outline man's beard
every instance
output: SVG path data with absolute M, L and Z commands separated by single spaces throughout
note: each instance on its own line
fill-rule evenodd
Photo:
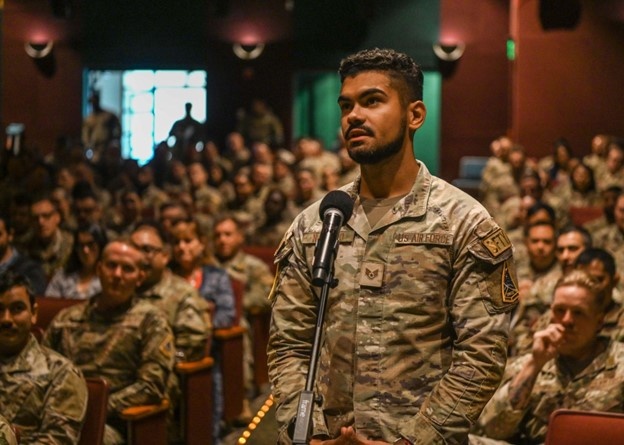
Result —
M 381 146 L 373 145 L 367 149 L 359 150 L 356 147 L 352 148 L 347 142 L 347 150 L 350 157 L 359 164 L 375 164 L 380 162 L 393 156 L 401 151 L 403 143 L 403 139 L 407 126 L 406 118 L 402 118 L 400 129 L 395 139 L 386 144 Z

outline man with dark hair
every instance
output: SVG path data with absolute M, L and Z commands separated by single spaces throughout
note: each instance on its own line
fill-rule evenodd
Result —
M 57 353 L 40 345 L 30 331 L 37 319 L 37 307 L 27 279 L 23 274 L 0 273 L 0 412 L 20 433 L 20 444 L 77 444 L 86 412 L 87 402 L 87 389 L 86 384 L 80 372 L 69 360 Z
M 13 227 L 9 217 L 0 213 L 0 275 L 12 271 L 16 273 L 21 274 L 28 278 L 31 288 L 36 295 L 43 295 L 46 288 L 46 276 L 40 264 L 17 250 L 13 244 Z
M 354 201 L 353 214 L 339 233 L 339 247 L 335 264 L 336 285 L 329 291 L 315 389 L 317 398 L 310 408 L 312 424 L 309 444 L 416 444 L 465 443 L 470 428 L 502 379 L 508 342 L 509 314 L 518 299 L 512 245 L 505 233 L 476 200 L 433 175 L 414 156 L 413 137 L 425 121 L 426 109 L 422 101 L 423 75 L 419 67 L 408 55 L 385 49 L 364 50 L 344 59 L 339 69 L 342 84 L 338 102 L 341 112 L 341 126 L 349 156 L 361 165 L 361 176 L 341 189 Z M 269 373 L 276 402 L 280 444 L 289 444 L 288 427 L 297 415 L 299 394 L 305 387 L 319 309 L 319 289 L 311 285 L 315 245 L 323 227 L 317 201 L 296 217 L 276 252 L 277 278 L 270 295 L 273 304 L 269 349 Z
M 33 231 L 30 238 L 26 242 L 27 254 L 41 263 L 47 279 L 49 280 L 56 271 L 64 266 L 70 256 L 73 246 L 73 236 L 68 232 L 61 229 L 61 215 L 52 198 L 46 194 L 34 199 L 30 207 Z
M 133 245 L 143 253 L 145 258 L 145 279 L 138 288 L 138 297 L 162 309 L 166 315 L 175 337 L 176 356 L 178 361 L 188 361 L 199 360 L 206 355 L 212 331 L 212 326 L 208 305 L 199 295 L 195 289 L 183 279 L 173 274 L 168 267 L 171 256 L 171 249 L 161 231 L 157 226 L 143 223 L 134 230 L 130 238 Z

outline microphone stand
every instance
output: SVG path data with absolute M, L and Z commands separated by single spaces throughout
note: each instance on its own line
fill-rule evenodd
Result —
M 293 436 L 293 445 L 308 445 L 308 437 L 312 428 L 312 416 L 314 403 L 322 403 L 322 396 L 315 397 L 314 392 L 314 384 L 316 373 L 317 364 L 319 359 L 323 325 L 329 289 L 335 287 L 336 283 L 334 280 L 334 264 L 332 255 L 331 268 L 322 285 L 317 320 L 314 333 L 314 338 L 310 360 L 305 388 L 300 395 L 300 397 L 295 420 Z

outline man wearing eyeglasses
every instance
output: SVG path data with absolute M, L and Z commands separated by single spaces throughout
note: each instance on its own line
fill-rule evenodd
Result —
M 143 252 L 145 260 L 144 266 L 145 278 L 137 292 L 139 297 L 155 305 L 164 311 L 174 334 L 175 339 L 176 357 L 178 361 L 191 361 L 203 358 L 207 350 L 212 328 L 210 318 L 208 304 L 202 299 L 194 288 L 183 279 L 173 274 L 167 266 L 171 258 L 170 246 L 166 244 L 160 229 L 156 225 L 142 224 L 131 234 L 131 242 L 139 250 Z
M 71 234 L 61 229 L 61 216 L 59 211 L 54 202 L 50 196 L 45 195 L 35 199 L 32 203 L 30 208 L 32 221 L 32 236 L 26 241 L 27 253 L 34 259 L 40 261 L 48 280 L 53 275 L 55 271 L 63 267 L 67 261 L 72 251 L 73 241 Z

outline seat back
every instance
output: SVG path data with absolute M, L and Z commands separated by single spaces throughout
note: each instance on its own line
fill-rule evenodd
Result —
M 67 307 L 84 302 L 86 300 L 70 299 L 66 298 L 46 297 L 42 296 L 36 298 L 37 310 L 37 321 L 36 325 L 45 331 L 52 320 L 58 312 Z
M 247 245 L 243 245 L 243 251 L 249 254 L 257 257 L 268 265 L 272 273 L 276 273 L 276 266 L 274 262 L 274 256 L 277 246 L 271 246 Z
M 579 207 L 571 206 L 569 209 L 569 213 L 572 223 L 578 226 L 582 226 L 588 222 L 592 221 L 601 217 L 604 215 L 604 211 L 603 207 L 599 206 L 587 207 Z
M 88 400 L 86 416 L 81 435 L 79 445 L 100 445 L 103 443 L 104 433 L 107 415 L 107 409 L 109 390 L 109 386 L 106 380 L 100 377 L 91 377 L 86 379 L 88 392 Z
M 558 409 L 551 414 L 546 438 L 545 445 L 610 445 L 624 443 L 624 414 L 592 411 L 586 411 L 563 409 Z

